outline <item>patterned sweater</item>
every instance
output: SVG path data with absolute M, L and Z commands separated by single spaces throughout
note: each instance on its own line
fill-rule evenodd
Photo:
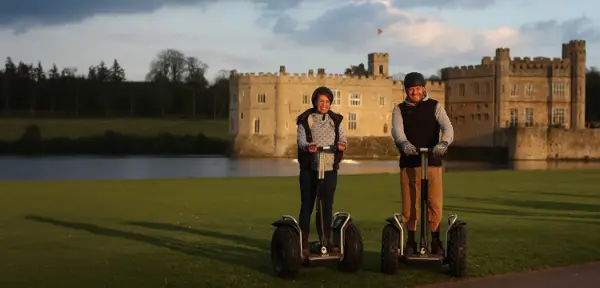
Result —
M 334 143 L 335 139 L 335 128 L 334 121 L 330 118 L 328 114 L 322 115 L 317 113 L 313 113 L 308 118 L 309 127 L 311 127 L 311 131 L 313 142 L 316 146 L 337 145 L 337 143 Z M 297 143 L 299 148 L 304 151 L 307 151 L 310 143 L 307 142 L 305 130 L 302 125 L 298 125 L 297 132 Z M 333 170 L 334 158 L 334 152 L 325 152 L 325 171 L 329 171 Z M 343 143 L 347 146 L 347 140 L 343 131 L 342 125 L 340 125 L 338 131 L 339 135 L 339 139 L 338 141 Z M 318 171 L 319 163 L 318 153 L 314 153 L 312 164 L 312 169 Z

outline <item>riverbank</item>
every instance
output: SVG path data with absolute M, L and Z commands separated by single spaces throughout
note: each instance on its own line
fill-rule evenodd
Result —
M 136 119 L 83 119 L 79 120 L 53 119 L 36 120 L 20 119 L 1 119 L 0 124 L 3 128 L 0 134 L 0 154 L 5 155 L 135 155 L 229 155 L 230 143 L 227 136 L 227 121 L 211 121 Z
M 147 287 L 169 285 L 188 287 L 210 286 L 215 287 L 312 287 L 317 286 L 372 287 L 397 287 L 398 283 L 409 286 L 447 281 L 449 277 L 434 269 L 410 269 L 386 278 L 379 273 L 379 255 L 381 231 L 385 223 L 384 219 L 400 209 L 398 176 L 394 175 L 340 176 L 335 210 L 351 212 L 364 237 L 365 251 L 364 270 L 353 276 L 321 268 L 305 269 L 294 283 L 273 278 L 269 261 L 269 242 L 273 228 L 268 225 L 282 214 L 298 214 L 297 177 L 108 181 L 74 181 L 0 182 L 0 224 L 2 231 L 0 254 L 11 261 L 0 262 L 0 279 L 5 283 L 14 283 L 30 287 L 135 287 Z M 544 171 L 450 172 L 445 174 L 445 214 L 456 213 L 469 224 L 469 250 L 470 278 L 555 266 L 571 265 L 600 259 L 600 225 L 599 170 L 573 170 L 569 171 Z

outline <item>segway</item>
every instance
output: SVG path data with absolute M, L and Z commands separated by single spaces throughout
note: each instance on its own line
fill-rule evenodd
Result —
M 276 275 L 282 278 L 295 278 L 301 266 L 309 267 L 321 263 L 339 262 L 338 269 L 344 272 L 356 272 L 362 267 L 363 257 L 363 241 L 360 231 L 353 223 L 349 212 L 336 212 L 333 217 L 331 239 L 325 239 L 324 223 L 323 214 L 320 212 L 320 241 L 309 242 L 310 249 L 310 256 L 303 255 L 302 234 L 299 224 L 293 216 L 283 214 L 282 219 L 273 222 L 272 226 L 276 227 L 271 240 L 271 261 Z M 335 151 L 336 145 L 317 147 L 320 166 L 318 172 L 317 199 L 318 211 L 322 211 L 322 202 L 319 194 L 320 186 L 324 178 L 324 156 L 326 151 Z M 327 242 L 331 244 L 332 251 L 328 250 Z
M 436 255 L 430 254 L 429 242 L 427 236 L 429 234 L 428 207 L 428 179 L 427 175 L 428 157 L 429 148 L 420 148 L 421 160 L 421 194 L 420 247 L 412 254 L 405 255 L 404 246 L 404 229 L 400 212 L 395 214 L 385 220 L 389 223 L 383 228 L 381 248 L 381 271 L 385 274 L 394 274 L 398 268 L 401 261 L 408 265 L 418 262 L 426 262 L 441 265 L 449 265 L 450 274 L 455 277 L 462 277 L 466 276 L 467 270 L 467 231 L 466 222 L 458 219 L 458 215 L 453 214 L 448 217 L 448 227 L 446 233 L 446 248 L 445 255 Z

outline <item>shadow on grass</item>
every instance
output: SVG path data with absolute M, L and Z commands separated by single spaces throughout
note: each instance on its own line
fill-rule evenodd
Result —
M 587 198 L 598 199 L 599 195 L 581 194 L 574 193 L 554 192 L 530 191 L 508 190 L 507 190 L 506 189 L 505 193 L 518 194 L 530 195 L 532 194 L 536 195 L 555 196 L 575 197 L 580 198 Z
M 265 251 L 263 259 L 257 261 L 263 261 L 266 266 L 270 267 L 270 259 L 269 252 L 270 246 L 270 242 L 263 240 L 250 238 L 240 235 L 236 235 L 187 227 L 167 223 L 145 222 L 126 222 L 123 224 L 138 226 L 151 229 L 178 232 L 184 232 L 197 235 L 231 241 L 244 245 L 250 246 Z M 364 262 L 362 270 L 371 272 L 380 273 L 380 252 L 368 251 L 363 252 Z M 324 267 L 331 268 L 335 267 L 335 262 L 329 262 L 333 264 L 317 265 Z
M 219 261 L 235 265 L 242 265 L 259 272 L 271 275 L 271 268 L 269 264 L 269 258 L 266 252 L 242 247 L 212 243 L 203 243 L 199 245 L 167 237 L 157 237 L 145 235 L 133 232 L 129 232 L 103 227 L 97 225 L 77 222 L 71 222 L 33 215 L 29 215 L 24 219 L 88 232 L 97 235 L 126 239 L 140 242 L 182 253 L 193 256 L 197 256 Z M 264 247 L 265 243 L 256 246 Z M 259 240 L 250 239 L 254 242 Z
M 462 212 L 474 214 L 511 216 L 521 220 L 546 221 L 551 222 L 560 222 L 575 223 L 595 225 L 600 225 L 600 222 L 580 220 L 575 219 L 598 219 L 598 216 L 592 215 L 582 215 L 560 214 L 554 213 L 554 214 L 530 212 L 503 209 L 483 208 L 463 207 L 461 206 L 447 205 L 443 208 L 449 213 Z M 573 218 L 571 219 L 555 219 L 560 218 Z
M 600 204 L 573 203 L 539 200 L 526 200 L 504 199 L 488 199 L 468 197 L 450 197 L 450 198 L 462 200 L 471 202 L 475 202 L 507 206 L 525 208 L 541 209 L 545 210 L 564 211 L 593 212 L 600 212 Z M 533 212 L 521 212 L 532 216 L 536 214 L 543 216 L 545 214 L 541 214 Z M 597 218 L 599 215 L 590 215 L 588 216 L 580 216 L 579 218 L 585 217 L 588 218 Z M 577 217 L 575 216 L 565 215 L 565 217 Z

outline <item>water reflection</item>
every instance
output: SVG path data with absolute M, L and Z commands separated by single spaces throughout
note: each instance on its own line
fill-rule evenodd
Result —
M 296 176 L 298 171 L 298 165 L 293 159 L 231 159 L 219 157 L 125 157 L 121 158 L 89 157 L 38 157 L 34 158 L 14 157 L 0 157 L 0 181 L 17 180 L 74 180 L 97 179 L 135 179 L 170 178 L 228 177 Z M 534 161 L 521 161 L 502 165 L 478 162 L 445 162 L 445 171 L 515 169 L 519 170 L 542 169 L 565 169 L 600 168 L 600 162 L 556 162 Z M 354 161 L 348 160 L 342 163 L 340 173 L 345 175 L 352 174 L 399 173 L 398 160 L 360 160 Z

